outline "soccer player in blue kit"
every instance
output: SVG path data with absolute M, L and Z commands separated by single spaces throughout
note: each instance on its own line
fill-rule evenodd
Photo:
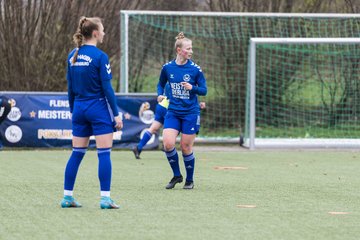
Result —
M 141 154 L 143 148 L 151 138 L 153 134 L 159 130 L 163 125 L 164 123 L 164 119 L 167 112 L 167 110 L 169 103 L 168 96 L 170 89 L 169 84 L 166 84 L 165 89 L 166 97 L 162 99 L 162 101 L 157 104 L 155 111 L 155 118 L 149 129 L 146 131 L 140 141 L 132 150 L 134 154 L 136 159 L 140 159 L 140 152 Z
M 200 127 L 200 107 L 198 101 L 197 95 L 205 96 L 207 92 L 206 80 L 200 67 L 190 60 L 193 54 L 192 45 L 192 41 L 184 36 L 181 31 L 176 38 L 175 47 L 176 55 L 176 59 L 169 62 L 164 65 L 161 71 L 157 88 L 158 98 L 158 102 L 161 102 L 164 97 L 164 87 L 168 81 L 171 89 L 169 96 L 170 103 L 165 117 L 163 135 L 163 142 L 166 155 L 173 172 L 173 177 L 167 185 L 165 189 L 170 189 L 174 188 L 176 184 L 183 181 L 179 166 L 179 159 L 177 151 L 175 147 L 176 138 L 180 132 L 182 133 L 180 143 L 186 171 L 186 180 L 183 189 L 194 189 L 194 183 L 193 179 L 195 163 L 195 157 L 193 153 L 193 146 L 196 135 Z
M 105 34 L 103 25 L 100 18 L 95 17 L 91 18 L 81 17 L 79 23 L 77 31 L 74 35 L 73 39 L 77 47 L 68 55 L 67 64 L 68 97 L 72 116 L 72 131 L 73 136 L 72 140 L 73 150 L 65 168 L 64 191 L 64 197 L 61 203 L 61 207 L 65 208 L 72 207 L 81 207 L 81 204 L 76 201 L 73 196 L 73 190 L 79 166 L 86 152 L 89 142 L 90 136 L 95 136 L 98 159 L 98 176 L 100 183 L 100 208 L 105 209 L 115 209 L 119 208 L 110 197 L 110 190 L 112 170 L 110 155 L 113 142 L 113 133 L 115 129 L 120 130 L 123 126 L 122 120 L 117 108 L 115 95 L 111 83 L 112 75 L 108 57 L 104 52 L 97 48 L 97 44 L 102 43 Z
M 163 125 L 164 123 L 164 119 L 167 112 L 167 109 L 169 104 L 169 100 L 165 97 L 162 101 L 157 104 L 155 111 L 155 118 L 149 129 L 146 131 L 140 141 L 132 150 L 134 154 L 136 159 L 140 159 L 140 155 L 143 149 L 143 148 L 151 138 L 153 134 L 157 132 Z
M 169 102 L 168 98 L 164 98 L 161 102 L 157 104 L 155 111 L 155 118 L 149 129 L 144 133 L 140 141 L 132 150 L 136 159 L 141 159 L 140 155 L 144 147 L 148 142 L 151 138 L 154 133 L 155 133 L 163 126 L 169 103 Z M 205 109 L 206 107 L 206 103 L 204 102 L 200 102 L 199 105 L 200 105 L 200 109 Z M 170 86 L 167 83 L 166 87 Z

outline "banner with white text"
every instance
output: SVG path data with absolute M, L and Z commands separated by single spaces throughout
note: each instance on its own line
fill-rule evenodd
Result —
M 66 148 L 71 147 L 72 131 L 70 108 L 66 93 L 42 93 L 0 92 L 0 96 L 4 96 L 12 101 L 12 106 L 11 110 L 7 117 L 0 125 L 0 146 L 11 147 L 62 147 Z M 138 143 L 143 134 L 150 126 L 154 119 L 154 113 L 157 102 L 155 96 L 118 95 L 117 98 L 118 111 L 122 114 L 124 126 L 121 131 L 114 132 L 114 148 L 130 148 Z M 159 143 L 158 134 L 154 134 L 144 149 L 158 148 Z M 90 143 L 90 147 L 95 147 L 95 141 L 92 135 Z

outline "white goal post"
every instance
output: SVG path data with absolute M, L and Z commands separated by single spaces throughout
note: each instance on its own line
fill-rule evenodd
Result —
M 163 64 L 174 57 L 174 37 L 181 31 L 194 42 L 194 59 L 202 68 L 207 78 L 208 95 L 200 98 L 207 102 L 207 108 L 202 113 L 200 136 L 206 140 L 221 143 L 237 143 L 243 146 L 244 135 L 246 138 L 246 117 L 248 81 L 248 70 L 249 42 L 251 37 L 283 38 L 298 37 L 307 37 L 329 38 L 333 37 L 358 38 L 358 21 L 360 14 L 338 14 L 278 13 L 198 12 L 146 11 L 126 11 L 120 11 L 120 42 L 121 46 L 120 75 L 118 84 L 120 92 L 125 94 L 142 93 L 150 93 L 155 95 L 160 70 Z M 264 131 L 257 131 L 257 137 L 281 137 L 281 134 L 275 136 L 274 134 L 264 135 Z M 356 111 L 360 113 L 360 108 Z
M 257 147 L 268 147 L 272 148 L 281 147 L 297 147 L 326 148 L 360 148 L 360 139 L 345 139 L 341 138 L 331 139 L 302 138 L 292 139 L 287 138 L 259 139 L 256 138 L 256 86 L 256 62 L 257 46 L 264 44 L 281 44 L 285 45 L 308 44 L 360 44 L 360 38 L 251 38 L 250 41 L 248 60 L 248 87 L 249 87 L 247 99 L 247 109 L 248 126 L 248 138 L 245 139 L 245 146 L 249 147 L 250 150 L 254 150 Z

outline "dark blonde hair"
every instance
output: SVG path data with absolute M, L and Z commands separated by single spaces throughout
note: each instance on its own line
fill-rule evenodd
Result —
M 178 47 L 181 48 L 183 44 L 184 41 L 192 41 L 188 38 L 186 38 L 183 32 L 181 32 L 174 38 L 176 39 L 175 44 L 175 52 L 176 52 Z
M 72 63 L 75 63 L 76 61 L 79 49 L 83 44 L 85 39 L 90 39 L 92 36 L 93 31 L 98 30 L 99 30 L 99 26 L 102 22 L 100 18 L 96 17 L 86 18 L 88 17 L 82 16 L 79 21 L 78 27 L 77 30 L 73 36 L 73 41 L 75 44 L 77 48 L 72 60 Z

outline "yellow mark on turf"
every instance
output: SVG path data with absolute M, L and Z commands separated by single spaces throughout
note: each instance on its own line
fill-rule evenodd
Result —
M 242 208 L 256 208 L 256 205 L 237 205 L 237 207 Z
M 351 214 L 348 212 L 328 212 L 329 214 L 334 215 L 342 215 Z
M 215 166 L 214 169 L 217 170 L 247 170 L 248 168 L 249 167 L 234 166 Z

